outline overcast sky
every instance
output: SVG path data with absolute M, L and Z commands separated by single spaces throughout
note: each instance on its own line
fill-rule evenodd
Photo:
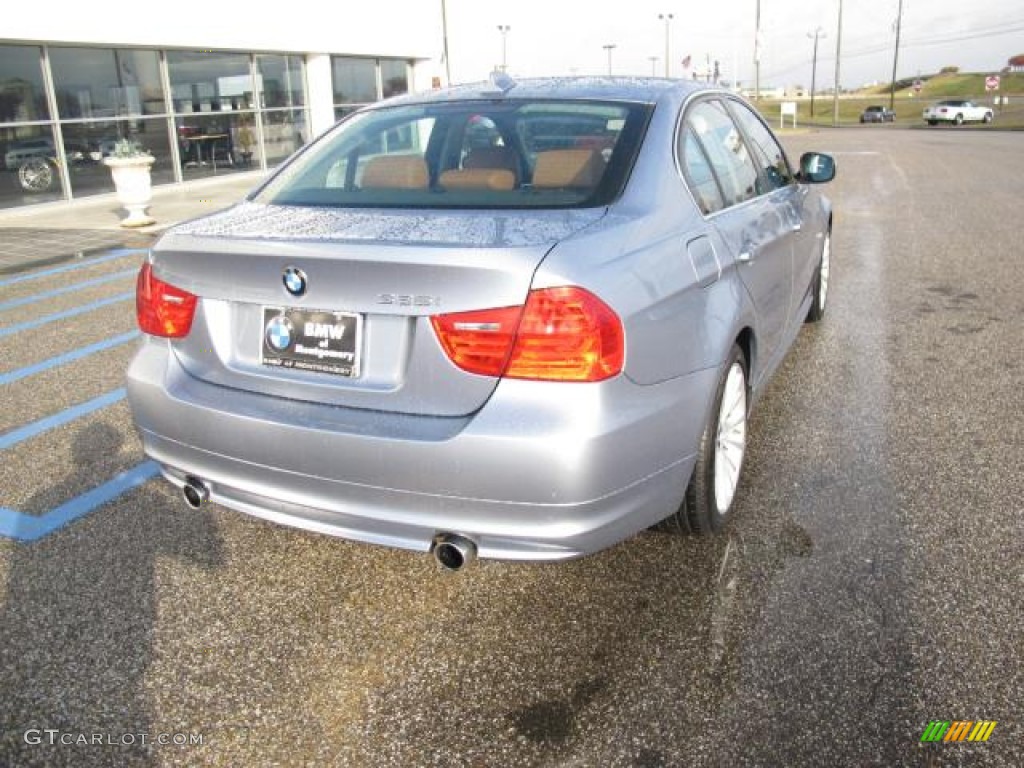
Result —
M 600 74 L 608 72 L 608 52 L 603 46 L 612 44 L 612 70 L 617 74 L 664 74 L 665 24 L 658 14 L 674 14 L 668 26 L 671 76 L 682 76 L 681 60 L 688 55 L 697 68 L 717 59 L 725 80 L 735 72 L 743 85 L 753 85 L 754 32 L 757 0 L 604 0 L 446 0 L 452 81 L 481 80 L 502 58 L 502 36 L 497 25 L 507 25 L 507 63 L 512 75 Z M 1019 0 L 903 0 L 902 30 L 897 78 L 933 73 L 944 66 L 959 66 L 964 72 L 999 72 L 1011 55 L 1024 53 L 1024 4 Z M 810 85 L 814 30 L 820 26 L 825 34 L 819 39 L 817 87 L 830 88 L 835 80 L 835 52 L 839 0 L 761 0 L 762 55 L 761 85 Z M 840 84 L 848 88 L 891 79 L 899 0 L 844 0 Z

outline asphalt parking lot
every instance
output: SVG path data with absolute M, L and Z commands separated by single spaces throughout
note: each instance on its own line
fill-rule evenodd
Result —
M 133 280 L 145 242 L 104 242 L 80 256 L 0 273 L 0 449 L 0 766 L 720 766 L 1019 766 L 1024 764 L 1024 642 L 1024 395 L 1020 343 L 1024 319 L 1019 213 L 1024 195 L 1024 133 L 881 130 L 868 127 L 792 134 L 783 139 L 793 155 L 812 148 L 836 154 L 839 172 L 829 191 L 836 208 L 830 309 L 823 324 L 805 329 L 756 410 L 737 515 L 720 538 L 698 539 L 651 531 L 597 556 L 554 566 L 480 561 L 459 574 L 445 573 L 426 555 L 371 547 L 278 527 L 212 505 L 193 513 L 143 459 L 120 388 L 134 345 Z M 922 732 L 932 720 L 997 722 L 985 743 L 921 743 Z M 0 252 L 14 236 L 0 228 Z

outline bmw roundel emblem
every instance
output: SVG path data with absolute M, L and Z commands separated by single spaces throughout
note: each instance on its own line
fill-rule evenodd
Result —
M 266 342 L 270 348 L 278 352 L 282 352 L 288 349 L 295 337 L 294 327 L 289 319 L 284 315 L 278 315 L 271 320 L 267 325 L 265 331 L 265 338 Z
M 305 294 L 307 287 L 307 277 L 303 271 L 294 267 L 289 267 L 284 271 L 282 280 L 287 291 L 292 295 L 297 297 Z

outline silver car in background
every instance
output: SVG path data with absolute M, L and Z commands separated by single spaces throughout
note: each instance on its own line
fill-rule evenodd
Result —
M 830 262 L 831 207 L 814 185 L 834 177 L 832 158 L 808 152 L 795 170 L 765 123 L 745 101 L 723 91 L 678 80 L 592 78 L 514 81 L 502 76 L 487 83 L 399 97 L 357 112 L 299 153 L 240 205 L 170 230 L 153 249 L 138 279 L 138 319 L 146 336 L 127 374 L 130 403 L 146 451 L 195 508 L 207 500 L 277 522 L 360 541 L 432 552 L 444 567 L 458 569 L 475 556 L 551 561 L 597 552 L 664 520 L 687 531 L 713 532 L 727 521 L 742 470 L 749 410 L 806 320 L 818 320 L 825 310 Z

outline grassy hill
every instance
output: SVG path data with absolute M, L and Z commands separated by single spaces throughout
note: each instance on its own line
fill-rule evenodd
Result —
M 918 98 L 924 100 L 951 99 L 976 99 L 985 96 L 985 79 L 989 73 L 945 73 L 921 77 L 923 86 Z M 1024 94 L 1024 73 L 1001 74 L 1001 92 L 1007 95 Z M 912 88 L 915 78 L 908 78 L 897 82 L 897 97 L 910 97 L 913 92 Z M 889 84 L 861 91 L 864 96 L 889 95 Z
M 925 127 L 920 115 L 923 107 L 935 101 L 946 99 L 970 99 L 981 103 L 992 104 L 996 93 L 985 93 L 985 73 L 945 73 L 921 76 L 923 87 L 919 94 L 913 91 L 914 77 L 898 82 L 894 105 L 898 124 Z M 1024 73 L 1001 74 L 1001 94 L 1009 98 L 1009 104 L 997 108 L 993 129 L 1024 129 Z M 857 124 L 862 111 L 871 104 L 889 105 L 890 89 L 887 84 L 844 94 L 839 101 L 839 122 L 844 125 Z M 808 99 L 785 99 L 798 102 L 798 123 L 802 125 L 813 124 L 832 125 L 833 103 L 831 95 L 819 94 L 816 99 L 814 116 L 810 115 Z M 770 123 L 777 127 L 779 122 L 780 101 L 763 100 L 755 105 Z

